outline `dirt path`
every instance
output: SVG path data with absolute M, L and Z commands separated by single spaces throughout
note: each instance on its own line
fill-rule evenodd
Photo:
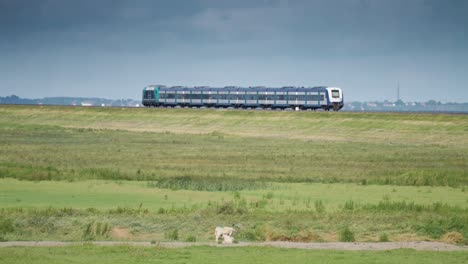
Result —
M 171 248 L 177 248 L 193 246 L 235 247 L 250 246 L 268 246 L 284 248 L 314 249 L 317 250 L 321 249 L 332 250 L 389 250 L 406 248 L 410 249 L 430 251 L 468 251 L 468 246 L 460 246 L 439 242 L 428 242 L 424 241 L 420 242 L 360 242 L 350 243 L 340 242 L 318 243 L 276 242 L 242 242 L 237 244 L 223 245 L 206 242 L 196 242 L 192 243 L 188 242 L 159 242 L 155 244 L 148 242 L 116 241 L 72 242 L 43 241 L 10 241 L 6 242 L 0 242 L 0 247 L 25 246 L 37 246 L 46 247 L 65 246 L 89 244 L 104 246 L 122 245 L 141 246 L 157 246 Z

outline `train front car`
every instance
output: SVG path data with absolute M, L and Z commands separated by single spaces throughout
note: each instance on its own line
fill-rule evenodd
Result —
M 329 101 L 328 99 L 328 109 L 333 109 L 334 111 L 338 111 L 343 108 L 344 104 L 344 100 L 343 93 L 341 89 L 337 87 L 327 87 Z
M 142 102 L 143 106 L 148 107 L 154 106 L 158 106 L 159 104 L 159 86 L 153 85 L 149 85 L 143 89 Z

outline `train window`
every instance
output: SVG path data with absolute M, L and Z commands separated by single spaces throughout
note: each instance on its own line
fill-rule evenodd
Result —
M 154 91 L 145 91 L 145 99 L 153 99 L 155 98 L 154 93 Z
M 282 101 L 286 100 L 285 97 L 286 96 L 282 94 L 278 94 L 277 96 L 277 100 Z
M 292 101 L 296 101 L 297 99 L 297 95 L 293 94 L 290 94 L 289 97 L 289 99 L 287 100 Z
M 211 99 L 213 100 L 217 100 L 221 98 L 219 97 L 222 96 L 216 93 L 215 93 L 211 95 Z
M 319 95 L 315 94 L 316 95 L 307 95 L 307 97 L 306 97 L 308 102 L 315 102 L 319 101 Z M 320 95 L 320 101 L 323 101 L 324 99 L 324 95 L 322 95 L 324 94 Z
M 340 98 L 339 90 L 333 90 L 331 91 L 332 93 L 332 98 Z
M 255 94 L 247 94 L 246 96 L 245 94 L 246 100 L 257 100 L 257 95 Z
M 200 100 L 201 99 L 201 95 L 199 94 L 191 94 L 191 99 L 194 100 Z

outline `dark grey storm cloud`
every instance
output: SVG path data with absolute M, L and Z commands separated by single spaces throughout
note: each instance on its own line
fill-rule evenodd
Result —
M 0 80 L 0 95 L 13 94 L 31 97 L 66 95 L 70 96 L 139 97 L 140 89 L 148 83 L 165 83 L 169 85 L 287 85 L 338 85 L 346 91 L 348 99 L 364 100 L 379 99 L 394 99 L 396 83 L 400 80 L 404 100 L 426 100 L 431 98 L 449 101 L 468 101 L 468 62 L 468 37 L 466 27 L 468 23 L 468 1 L 410 0 L 342 0 L 314 1 L 258 0 L 226 1 L 220 0 L 176 1 L 127 1 L 119 0 L 81 1 L 59 0 L 0 0 L 0 71 L 4 74 Z

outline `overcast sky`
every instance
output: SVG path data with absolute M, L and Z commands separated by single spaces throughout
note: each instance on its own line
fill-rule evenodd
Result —
M 402 99 L 406 101 L 422 101 L 433 99 L 444 101 L 468 101 L 468 0 L 328 0 L 321 1 L 305 0 L 169 0 L 165 1 L 81 0 L 0 0 L 0 96 L 15 95 L 31 98 L 58 96 L 72 96 L 140 99 L 142 87 L 151 84 L 224 86 L 228 85 L 249 86 L 263 85 L 276 87 L 288 85 L 307 86 L 328 85 L 342 87 L 347 100 L 396 100 L 396 87 L 399 80 Z

